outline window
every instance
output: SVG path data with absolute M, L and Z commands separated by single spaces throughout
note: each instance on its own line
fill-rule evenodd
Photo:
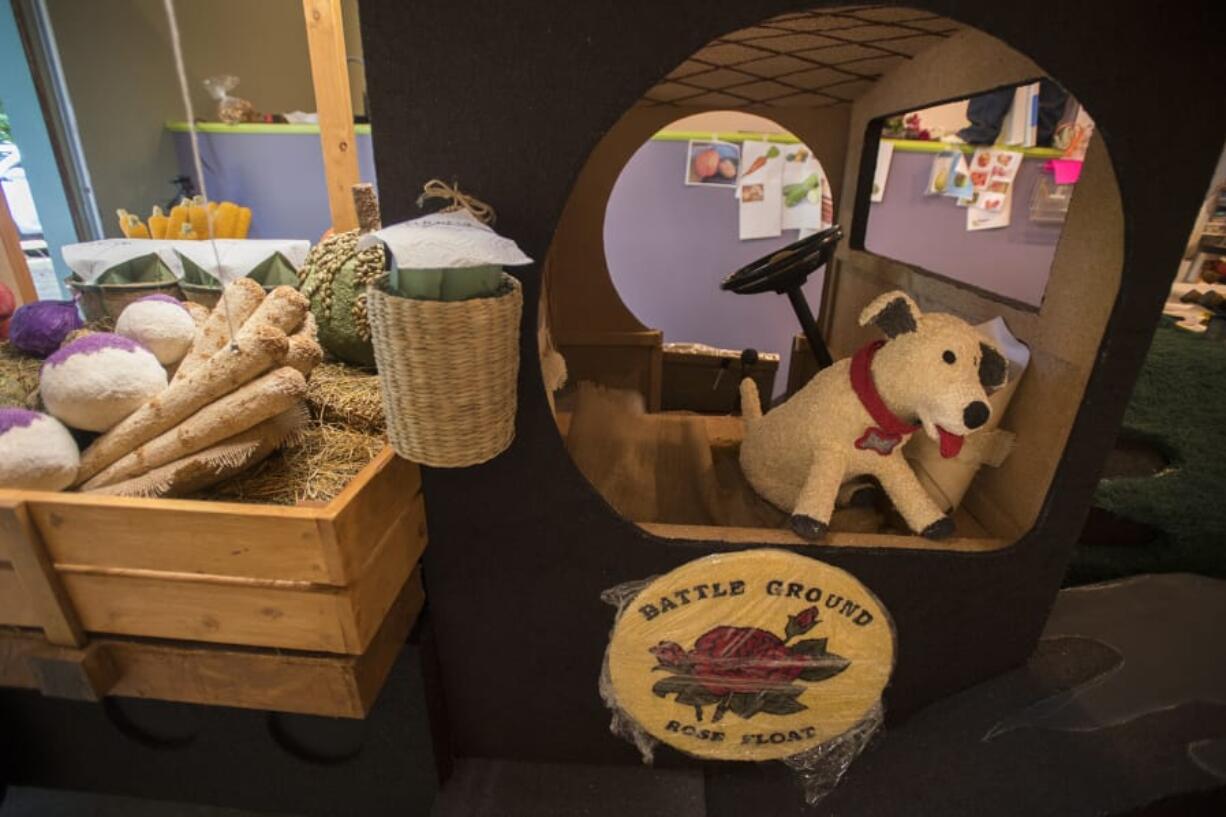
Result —
M 993 89 L 971 98 L 952 101 L 873 121 L 869 133 L 880 129 L 880 142 L 865 146 L 866 162 L 875 159 L 863 248 L 1031 308 L 1041 305 L 1062 229 L 1094 123 L 1056 82 L 1044 79 L 1037 82 Z

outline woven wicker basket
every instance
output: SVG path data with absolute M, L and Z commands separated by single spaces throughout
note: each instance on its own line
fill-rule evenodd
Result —
M 507 291 L 500 296 L 449 302 L 406 298 L 384 292 L 387 276 L 374 280 L 367 290 L 367 308 L 390 442 L 397 453 L 409 460 L 436 467 L 462 467 L 485 462 L 505 450 L 514 438 L 522 292 L 519 282 L 504 273 Z
M 79 296 L 79 305 L 87 322 L 96 322 L 105 319 L 115 320 L 129 304 L 144 297 L 157 294 L 168 295 L 182 301 L 183 297 L 178 281 L 172 279 L 168 281 L 154 282 L 103 284 L 95 284 L 83 282 L 73 274 L 66 279 L 67 285 Z

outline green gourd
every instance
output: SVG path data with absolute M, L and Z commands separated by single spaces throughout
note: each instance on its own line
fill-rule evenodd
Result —
M 373 369 L 375 362 L 366 309 L 366 285 L 385 271 L 384 246 L 380 243 L 359 252 L 356 247 L 360 232 L 353 230 L 328 237 L 312 248 L 299 272 L 301 282 L 300 291 L 310 300 L 310 308 L 318 325 L 318 337 L 322 346 L 335 357 L 347 363 Z

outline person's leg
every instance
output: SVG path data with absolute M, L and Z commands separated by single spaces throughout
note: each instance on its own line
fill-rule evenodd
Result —
M 1037 146 L 1050 147 L 1055 129 L 1064 115 L 1068 99 L 1068 93 L 1054 81 L 1047 79 L 1040 80 L 1037 138 Z
M 971 124 L 958 132 L 958 136 L 967 144 L 978 145 L 989 145 L 994 144 L 999 134 L 1003 120 L 1012 105 L 1014 89 L 1006 88 L 976 96 L 969 100 L 967 108 L 967 117 Z

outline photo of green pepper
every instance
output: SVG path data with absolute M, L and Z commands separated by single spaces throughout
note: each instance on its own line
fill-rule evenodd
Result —
M 783 186 L 783 191 L 785 206 L 791 208 L 800 204 L 811 191 L 817 191 L 820 187 L 820 176 L 816 173 L 811 173 L 804 181 Z

